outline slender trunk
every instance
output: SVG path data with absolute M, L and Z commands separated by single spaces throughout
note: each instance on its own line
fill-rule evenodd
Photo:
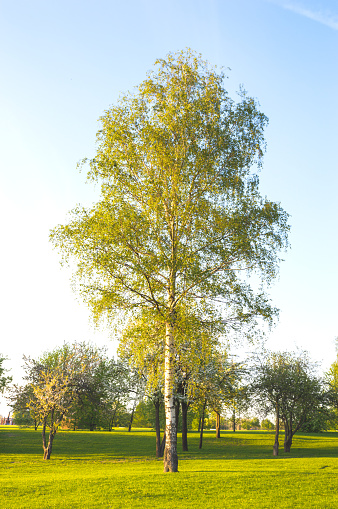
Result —
M 43 448 L 44 452 L 45 452 L 47 448 L 46 433 L 47 418 L 46 417 L 43 419 L 42 428 L 42 436 Z M 44 458 L 45 460 L 45 457 Z
M 115 407 L 114 407 L 112 415 L 108 422 L 108 431 L 111 432 L 114 425 L 114 421 L 119 405 L 119 400 L 115 401 L 114 400 Z
M 279 406 L 277 402 L 276 407 L 276 422 L 275 441 L 273 447 L 273 454 L 274 456 L 278 456 L 279 450 Z
M 203 436 L 204 423 L 205 411 L 206 405 L 206 401 L 205 399 L 203 406 L 202 414 L 201 419 L 200 439 L 199 442 L 199 449 L 201 449 L 202 448 Z
M 174 318 L 172 315 L 166 325 L 165 363 L 165 393 L 164 397 L 165 403 L 166 425 L 166 440 L 164 456 L 164 472 L 178 472 L 177 440 L 176 416 L 175 411 L 174 388 L 174 343 L 173 326 Z
M 160 400 L 158 399 L 154 402 L 155 410 L 155 420 L 156 440 L 156 457 L 160 457 L 161 442 L 160 425 Z
M 43 423 L 42 435 L 43 445 L 44 454 L 43 459 L 45 460 L 49 460 L 52 452 L 52 447 L 54 438 L 57 430 L 57 426 L 54 426 L 54 410 L 52 410 L 51 413 L 51 417 L 50 430 L 48 439 L 48 443 L 47 445 L 46 435 L 47 417 L 44 418 Z
M 165 446 L 166 442 L 166 431 L 164 431 L 163 438 L 161 443 L 159 457 L 163 457 L 164 455 Z
M 133 419 L 136 406 L 134 403 L 131 414 L 128 428 L 128 432 L 130 432 L 131 431 Z
M 292 430 L 292 418 L 290 418 L 290 422 L 286 421 L 288 420 L 286 418 L 284 422 L 285 426 L 285 430 L 284 447 L 284 452 L 285 452 L 289 453 L 291 449 L 293 433 Z
M 50 460 L 50 457 L 52 453 L 52 449 L 53 441 L 56 433 L 56 429 L 54 432 L 51 428 L 49 435 L 49 438 L 47 447 L 45 448 L 44 449 L 44 455 L 43 459 L 46 460 Z
M 180 405 L 180 401 L 177 399 L 175 402 L 175 413 L 176 429 L 178 432 L 179 428 L 179 421 Z
M 181 402 L 182 408 L 182 450 L 184 451 L 188 451 L 187 429 L 187 419 L 188 405 L 186 401 L 182 400 L 182 404 Z
M 216 411 L 216 437 L 217 439 L 220 438 L 220 413 Z
M 199 433 L 201 429 L 201 423 L 202 419 L 200 415 L 199 419 L 198 430 Z
M 94 431 L 96 427 L 96 423 L 95 421 L 91 419 L 89 425 L 90 423 L 90 431 Z
M 233 411 L 232 420 L 232 424 L 233 432 L 237 431 L 236 430 L 236 421 L 235 408 Z

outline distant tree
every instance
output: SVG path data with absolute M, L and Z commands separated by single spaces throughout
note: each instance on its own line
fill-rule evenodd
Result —
M 30 427 L 34 426 L 36 431 L 37 427 L 37 424 L 31 416 L 30 412 L 28 408 L 20 410 L 15 410 L 13 413 L 13 418 L 15 425 L 19 426 L 20 427 Z
M 5 375 L 8 371 L 3 366 L 4 361 L 8 360 L 0 354 L 0 393 L 2 394 L 6 388 L 11 383 L 12 379 L 12 377 L 11 376 L 7 376 Z
M 264 430 L 273 430 L 275 429 L 275 425 L 267 418 L 266 418 L 261 421 L 261 428 Z
M 332 364 L 329 370 L 325 375 L 324 378 L 327 390 L 328 403 L 331 409 L 331 414 L 330 418 L 331 426 L 338 427 L 338 338 L 336 338 L 336 342 L 337 358 Z
M 276 416 L 276 423 L 275 442 L 273 448 L 274 455 L 278 455 L 279 443 L 279 423 L 283 422 L 285 432 L 284 451 L 290 452 L 293 436 L 318 410 L 323 401 L 323 390 L 322 381 L 316 376 L 315 366 L 310 360 L 306 352 L 295 353 L 283 352 L 265 352 L 265 355 L 260 355 L 256 362 L 254 372 L 253 390 L 259 407 L 264 410 L 266 414 L 274 412 Z
M 236 375 L 232 379 L 227 401 L 225 406 L 227 410 L 231 413 L 230 418 L 233 433 L 236 431 L 236 425 L 240 425 L 241 421 L 240 415 L 246 414 L 250 405 L 250 401 L 249 388 L 244 379 L 242 375 L 245 375 L 246 369 L 240 364 L 238 364 L 238 368 L 235 372 Z
M 128 365 L 124 360 L 111 358 L 112 359 L 105 359 L 102 370 L 102 377 L 101 382 L 103 385 L 103 391 L 104 395 L 102 405 L 102 414 L 103 424 L 110 432 L 115 424 L 116 425 L 120 422 L 129 425 L 126 421 L 126 407 L 131 399 L 130 393 L 133 383 L 130 378 L 130 370 Z M 130 414 L 128 413 L 128 419 L 130 423 Z
M 245 419 L 241 420 L 241 429 L 245 430 L 249 430 L 253 428 L 258 428 L 260 427 L 260 423 L 258 418 L 256 416 L 255 418 L 249 419 Z

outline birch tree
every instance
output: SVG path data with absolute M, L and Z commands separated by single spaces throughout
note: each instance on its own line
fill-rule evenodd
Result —
M 265 146 L 263 133 L 267 120 L 255 100 L 240 90 L 237 102 L 230 98 L 224 86 L 224 74 L 211 66 L 189 49 L 156 61 L 155 68 L 132 94 L 126 94 L 101 117 L 101 127 L 97 136 L 97 150 L 94 159 L 81 161 L 89 165 L 88 179 L 101 185 L 101 197 L 93 207 L 88 209 L 79 206 L 73 210 L 69 223 L 55 228 L 51 233 L 51 240 L 60 251 L 65 262 L 70 260 L 78 265 L 73 279 L 75 286 L 91 308 L 96 319 L 106 315 L 111 319 L 138 312 L 139 307 L 151 309 L 164 323 L 166 442 L 163 471 L 177 472 L 178 466 L 174 390 L 174 366 L 177 310 L 182 302 L 187 306 L 195 302 L 212 306 L 229 323 L 234 318 L 249 322 L 258 316 L 269 320 L 275 312 L 262 289 L 256 293 L 244 276 L 253 274 L 264 283 L 269 283 L 276 275 L 279 260 L 278 252 L 286 246 L 287 215 L 279 204 L 260 196 L 258 174 Z

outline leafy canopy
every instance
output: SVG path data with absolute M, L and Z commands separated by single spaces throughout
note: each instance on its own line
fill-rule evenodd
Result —
M 96 157 L 81 164 L 89 164 L 88 179 L 101 184 L 101 199 L 91 208 L 76 207 L 72 212 L 69 224 L 56 227 L 51 233 L 51 240 L 61 251 L 65 261 L 76 260 L 77 268 L 74 280 L 78 290 L 91 307 L 96 319 L 105 314 L 111 317 L 140 307 L 154 310 L 164 321 L 182 303 L 198 302 L 202 307 L 206 301 L 217 309 L 221 306 L 224 319 L 250 323 L 256 315 L 270 320 L 274 313 L 264 292 L 254 293 L 242 274 L 254 273 L 267 283 L 276 276 L 279 259 L 277 253 L 287 245 L 287 213 L 278 205 L 260 196 L 258 172 L 265 147 L 263 132 L 268 120 L 259 110 L 257 102 L 240 89 L 238 103 L 231 99 L 224 87 L 224 74 L 211 67 L 192 51 L 187 50 L 156 61 L 156 68 L 137 88 L 135 93 L 125 95 L 101 117 Z

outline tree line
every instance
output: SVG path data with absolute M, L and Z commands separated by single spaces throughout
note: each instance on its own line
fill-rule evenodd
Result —
M 250 410 L 258 412 L 265 417 L 265 428 L 276 429 L 272 453 L 278 456 L 280 427 L 284 428 L 284 452 L 290 452 L 293 436 L 298 430 L 318 432 L 336 426 L 338 422 L 338 357 L 324 377 L 317 376 L 316 366 L 304 352 L 274 352 L 264 351 L 243 363 L 234 363 L 224 350 L 213 354 L 208 361 L 187 378 L 177 359 L 174 392 L 176 428 L 180 422 L 183 450 L 188 450 L 188 429 L 194 418 L 198 423 L 200 437 L 199 448 L 203 443 L 203 433 L 207 412 L 213 412 L 215 416 L 216 438 L 220 438 L 221 417 L 226 411 L 235 428 L 236 419 Z M 25 385 L 11 385 L 9 397 L 17 424 L 41 426 L 44 459 L 50 459 L 56 433 L 61 425 L 70 429 L 91 429 L 103 428 L 111 431 L 115 425 L 131 428 L 136 408 L 143 412 L 144 420 L 152 425 L 156 432 L 156 456 L 163 456 L 166 437 L 165 431 L 161 438 L 161 430 L 165 429 L 163 371 L 162 378 L 153 379 L 153 363 L 150 372 L 144 364 L 142 369 L 135 369 L 134 360 L 126 357 L 109 358 L 104 350 L 85 343 L 64 344 L 64 345 L 42 355 L 37 359 L 24 357 Z M 258 419 L 244 420 L 244 429 L 259 426 Z M 273 416 L 274 424 L 266 417 Z M 6 386 L 11 381 L 6 376 Z

